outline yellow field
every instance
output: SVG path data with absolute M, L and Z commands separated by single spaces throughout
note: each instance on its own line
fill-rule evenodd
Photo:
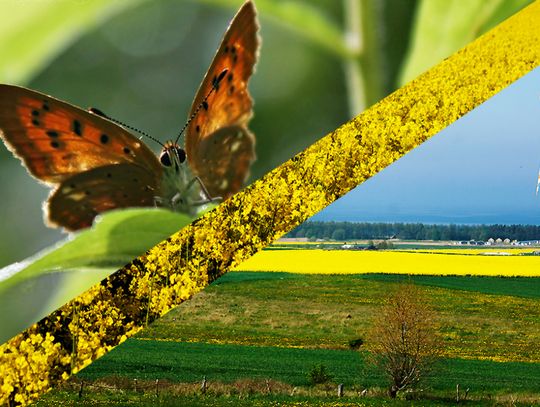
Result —
M 536 256 L 490 256 L 455 254 L 437 254 L 421 252 L 379 251 L 316 250 L 267 250 L 257 254 L 237 267 L 236 271 L 279 271 L 297 273 L 337 274 L 366 273 L 432 274 L 439 275 L 463 275 L 540 276 L 540 258 Z

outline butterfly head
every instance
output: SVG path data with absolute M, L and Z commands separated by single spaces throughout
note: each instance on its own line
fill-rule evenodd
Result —
M 159 159 L 163 167 L 167 168 L 171 168 L 178 172 L 180 168 L 187 158 L 185 150 L 176 143 L 172 142 L 167 142 L 161 152 Z
M 186 162 L 187 158 L 186 151 L 175 142 L 167 141 L 164 146 L 159 157 L 159 160 L 163 170 L 160 194 L 157 201 L 160 206 L 168 207 L 174 210 L 195 216 L 203 206 L 212 200 L 199 178 L 194 175 Z

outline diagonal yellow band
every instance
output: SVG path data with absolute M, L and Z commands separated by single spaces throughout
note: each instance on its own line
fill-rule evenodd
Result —
M 146 254 L 0 347 L 0 404 L 25 404 L 101 356 L 152 321 L 205 287 L 210 282 L 322 209 L 347 192 L 539 65 L 540 61 L 540 3 L 536 2 L 414 81 L 388 97 L 358 117 L 325 137 L 194 223 L 152 249 Z

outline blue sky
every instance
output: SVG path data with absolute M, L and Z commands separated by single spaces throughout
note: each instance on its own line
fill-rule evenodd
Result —
M 540 68 L 531 72 L 390 166 L 355 189 L 315 216 L 311 220 L 447 223 L 499 223 L 510 224 L 519 223 L 540 225 L 540 197 L 535 195 L 540 159 Z

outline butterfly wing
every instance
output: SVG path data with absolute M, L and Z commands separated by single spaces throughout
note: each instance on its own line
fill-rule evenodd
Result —
M 44 205 L 49 224 L 75 230 L 90 226 L 95 215 L 109 209 L 137 206 L 154 206 L 154 196 L 158 196 L 162 169 L 154 153 L 138 139 L 122 128 L 104 118 L 43 94 L 24 88 L 0 84 L 0 136 L 6 145 L 23 163 L 32 175 L 43 182 L 56 187 Z
M 123 163 L 98 167 L 78 174 L 71 177 L 61 184 L 52 192 L 48 200 L 48 212 L 47 217 L 48 223 L 54 226 L 62 226 L 68 230 L 77 230 L 91 225 L 95 216 L 102 212 L 118 208 L 154 206 L 154 197 L 159 195 L 158 186 L 158 178 L 146 168 L 130 163 Z
M 8 85 L 0 85 L 0 136 L 6 145 L 24 164 L 32 175 L 45 183 L 57 184 L 76 174 L 105 165 L 121 163 L 134 163 L 160 173 L 161 167 L 154 153 L 138 139 L 119 126 L 104 118 L 43 94 L 25 88 Z
M 207 168 L 206 174 L 210 174 L 205 177 L 203 182 L 212 197 L 220 197 L 225 199 L 241 189 L 247 177 L 254 156 L 253 149 L 252 134 L 248 132 L 246 128 L 238 125 L 234 125 L 221 128 L 202 140 L 194 152 L 194 158 L 203 168 Z
M 191 108 L 190 117 L 201 104 L 206 96 L 212 89 L 221 72 L 227 68 L 227 74 L 220 82 L 216 89 L 189 125 L 186 132 L 185 147 L 189 163 L 195 174 L 200 177 L 212 196 L 226 198 L 237 192 L 248 177 L 251 164 L 255 157 L 254 147 L 255 139 L 246 127 L 252 115 L 252 100 L 247 90 L 248 81 L 253 72 L 259 48 L 258 27 L 255 9 L 251 1 L 246 1 L 232 21 L 226 33 L 210 67 L 198 91 Z M 236 147 L 232 149 L 220 149 L 226 142 L 234 142 Z M 222 176 L 231 177 L 223 180 Z

